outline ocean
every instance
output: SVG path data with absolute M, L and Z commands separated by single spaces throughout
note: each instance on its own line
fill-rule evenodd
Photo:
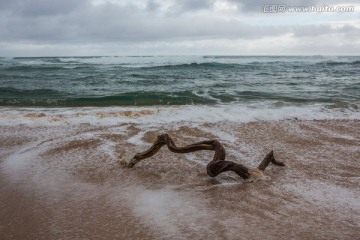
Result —
M 117 56 L 112 57 L 42 57 L 20 58 L 0 58 L 0 105 L 6 109 L 14 107 L 17 109 L 25 107 L 46 108 L 48 112 L 50 108 L 85 109 L 100 107 L 109 109 L 118 106 L 127 108 L 136 107 L 155 108 L 173 112 L 179 112 L 183 121 L 185 111 L 190 119 L 197 119 L 209 114 L 210 119 L 219 120 L 229 119 L 238 120 L 279 119 L 289 117 L 306 118 L 359 117 L 360 99 L 360 57 L 339 56 L 335 57 L 313 56 Z M 165 114 L 164 119 L 171 117 Z

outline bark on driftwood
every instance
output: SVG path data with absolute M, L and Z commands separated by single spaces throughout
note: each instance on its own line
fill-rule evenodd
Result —
M 173 140 L 169 136 L 168 134 L 162 134 L 157 137 L 157 139 L 151 147 L 147 150 L 141 153 L 137 153 L 128 163 L 127 166 L 130 168 L 134 167 L 138 162 L 144 159 L 152 157 L 155 154 L 160 150 L 162 146 L 167 145 L 168 149 L 173 152 L 178 153 L 188 153 L 197 151 L 206 150 L 215 151 L 212 161 L 208 163 L 207 168 L 207 173 L 210 177 L 214 177 L 218 175 L 223 172 L 230 171 L 234 172 L 244 179 L 248 179 L 252 175 L 262 174 L 262 173 L 269 164 L 270 162 L 278 166 L 285 166 L 284 163 L 278 161 L 274 159 L 273 151 L 266 155 L 264 159 L 256 169 L 250 169 L 241 164 L 230 161 L 225 161 L 225 150 L 218 140 L 213 140 L 203 141 L 188 145 L 184 147 L 177 147 Z

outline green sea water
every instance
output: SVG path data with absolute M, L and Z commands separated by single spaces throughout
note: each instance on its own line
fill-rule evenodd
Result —
M 324 104 L 329 107 L 358 108 L 360 99 L 360 57 L 288 56 L 121 56 L 117 57 L 66 57 L 0 58 L 0 106 L 47 107 L 108 106 L 145 106 L 168 105 L 194 105 L 249 104 L 269 102 L 280 105 L 295 105 Z

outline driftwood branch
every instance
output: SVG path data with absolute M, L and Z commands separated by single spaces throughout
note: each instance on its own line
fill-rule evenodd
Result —
M 144 159 L 152 157 L 155 154 L 160 150 L 162 146 L 167 145 L 168 149 L 173 152 L 178 153 L 187 153 L 204 150 L 215 151 L 212 161 L 208 163 L 207 168 L 207 173 L 210 177 L 214 177 L 218 175 L 223 172 L 230 171 L 234 172 L 244 179 L 248 179 L 253 175 L 263 174 L 262 173 L 269 164 L 270 162 L 278 166 L 285 166 L 284 163 L 275 160 L 274 156 L 272 151 L 267 155 L 256 169 L 249 169 L 243 165 L 230 161 L 225 161 L 225 150 L 218 140 L 211 140 L 199 142 L 182 147 L 177 147 L 173 140 L 169 136 L 168 134 L 159 135 L 153 145 L 147 150 L 141 153 L 137 153 L 127 164 L 128 167 L 131 168 L 135 166 L 138 162 Z

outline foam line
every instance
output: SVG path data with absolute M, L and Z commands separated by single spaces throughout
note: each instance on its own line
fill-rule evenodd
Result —
M 92 108 L 0 108 L 0 126 L 11 126 L 23 124 L 29 126 L 57 126 L 66 124 L 73 125 L 86 124 L 107 126 L 127 123 L 142 124 L 162 124 L 182 122 L 184 121 L 196 123 L 217 122 L 226 121 L 238 123 L 242 123 L 256 121 L 273 121 L 289 119 L 311 120 L 340 119 L 360 119 L 360 110 L 329 109 L 320 104 L 297 106 L 292 106 L 276 107 L 269 103 L 259 105 L 247 105 L 239 104 L 210 106 L 200 105 L 174 106 L 134 107 L 116 107 Z

